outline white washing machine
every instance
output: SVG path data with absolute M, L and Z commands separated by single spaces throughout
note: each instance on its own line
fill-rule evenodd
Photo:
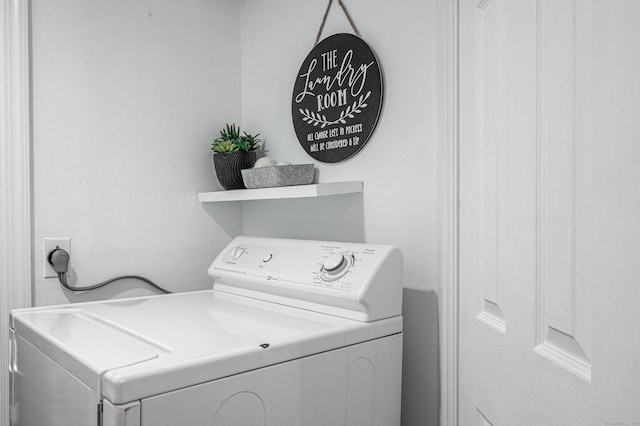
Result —
M 402 332 L 401 297 L 402 254 L 395 248 L 379 245 L 238 237 L 214 260 L 207 273 L 214 279 L 213 290 L 20 310 L 12 311 L 11 412 L 13 426 L 158 426 L 162 425 L 253 426 L 324 426 L 363 425 L 391 426 L 400 424 Z

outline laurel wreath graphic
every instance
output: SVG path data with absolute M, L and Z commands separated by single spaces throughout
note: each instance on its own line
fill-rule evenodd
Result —
M 355 114 L 359 114 L 367 105 L 366 100 L 371 96 L 371 90 L 364 95 L 361 95 L 358 101 L 354 101 L 354 103 L 346 108 L 347 109 L 341 111 L 337 120 L 329 121 L 325 115 L 308 110 L 298 109 L 303 116 L 302 120 L 308 124 L 315 126 L 320 125 L 322 129 L 328 125 L 339 124 L 346 124 L 346 120 L 349 119 L 355 118 Z

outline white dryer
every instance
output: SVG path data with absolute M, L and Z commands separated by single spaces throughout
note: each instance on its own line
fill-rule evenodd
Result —
M 402 256 L 396 248 L 381 245 L 238 237 L 217 257 L 207 272 L 214 280 L 213 290 L 18 310 L 12 311 L 11 412 L 13 426 L 168 426 L 324 426 L 363 425 L 392 426 L 400 424 L 402 336 Z

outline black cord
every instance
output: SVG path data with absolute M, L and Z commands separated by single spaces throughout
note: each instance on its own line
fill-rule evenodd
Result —
M 171 292 L 161 287 L 149 279 L 136 275 L 126 275 L 113 278 L 94 285 L 83 287 L 73 287 L 68 284 L 66 275 L 70 258 L 69 253 L 59 247 L 57 247 L 48 253 L 47 258 L 48 262 L 56 273 L 60 282 L 63 287 L 71 291 L 77 292 L 93 290 L 103 287 L 116 281 L 126 279 L 134 279 L 142 281 L 154 288 L 166 294 L 171 294 Z
M 66 272 L 58 273 L 57 275 L 62 286 L 71 291 L 77 292 L 82 291 L 87 291 L 92 290 L 103 287 L 116 281 L 126 279 L 134 279 L 139 280 L 144 282 L 150 286 L 166 294 L 172 294 L 172 292 L 165 289 L 155 283 L 149 279 L 144 277 L 135 275 L 131 275 L 119 276 L 102 282 L 94 285 L 83 287 L 73 287 L 68 284 L 66 277 Z

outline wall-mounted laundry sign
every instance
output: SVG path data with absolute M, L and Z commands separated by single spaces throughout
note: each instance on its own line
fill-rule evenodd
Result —
M 377 124 L 381 112 L 383 96 L 383 82 L 381 70 L 375 55 L 368 45 L 359 37 L 349 34 L 335 34 L 323 40 L 315 46 L 303 62 L 295 81 L 292 100 L 292 111 L 293 123 L 298 140 L 307 153 L 318 161 L 333 163 L 348 159 L 360 151 L 369 140 Z

